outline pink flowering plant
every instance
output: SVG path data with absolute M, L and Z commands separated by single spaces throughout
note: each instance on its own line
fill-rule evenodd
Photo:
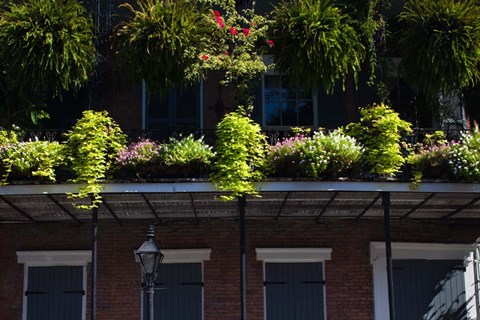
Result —
M 147 139 L 142 139 L 128 145 L 120 150 L 116 158 L 118 166 L 117 167 L 117 172 L 124 176 L 134 178 L 149 178 L 154 172 L 159 170 L 161 160 L 160 155 L 161 145 L 154 141 Z
M 294 136 L 281 139 L 274 145 L 269 148 L 267 160 L 271 174 L 275 176 L 291 176 L 295 177 L 300 175 L 300 164 L 301 160 L 300 151 L 300 147 L 306 142 L 308 138 L 304 132 L 297 132 Z
M 407 158 L 407 162 L 411 167 L 412 174 L 414 183 L 418 183 L 423 179 L 447 179 L 451 174 L 449 160 L 452 147 L 457 143 L 447 141 L 445 134 L 441 131 L 437 131 L 432 134 L 427 134 L 425 139 L 420 143 L 414 145 L 411 152 Z

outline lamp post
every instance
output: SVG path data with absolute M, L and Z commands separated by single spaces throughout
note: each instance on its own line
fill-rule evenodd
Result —
M 154 236 L 154 225 L 149 225 L 147 233 L 147 239 L 135 252 L 141 265 L 142 272 L 146 287 L 148 295 L 148 316 L 147 320 L 154 320 L 154 310 L 153 306 L 154 288 L 154 281 L 157 277 L 159 266 L 163 259 L 164 255 L 160 251 L 159 247 L 155 243 L 153 240 Z

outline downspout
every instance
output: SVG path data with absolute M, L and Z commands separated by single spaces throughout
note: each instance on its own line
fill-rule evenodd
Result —
M 245 195 L 238 197 L 239 215 L 239 221 L 240 243 L 240 284 L 241 302 L 240 300 L 241 308 L 241 320 L 246 320 L 246 264 L 245 247 L 246 249 L 245 240 L 245 214 L 246 200 Z
M 389 320 L 395 320 L 394 292 L 393 279 L 392 255 L 391 238 L 390 213 L 390 192 L 381 192 L 383 209 L 384 209 L 384 227 L 385 237 L 386 259 L 387 270 L 388 292 L 389 314 Z

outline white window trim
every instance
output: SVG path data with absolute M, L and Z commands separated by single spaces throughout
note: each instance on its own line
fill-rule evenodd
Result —
M 161 253 L 165 256 L 164 257 L 161 264 L 186 263 L 201 263 L 201 281 L 204 282 L 204 261 L 210 261 L 211 252 L 211 248 L 205 248 L 203 249 L 161 249 Z M 202 319 L 204 319 L 204 301 L 205 303 L 204 294 L 204 287 L 202 287 L 201 299 L 201 303 L 202 307 L 201 314 Z M 143 300 L 144 296 L 142 293 L 141 298 L 140 319 L 143 319 L 144 309 L 143 311 L 144 302 Z M 138 257 L 134 252 L 136 262 L 139 262 Z
M 17 262 L 24 265 L 23 293 L 28 290 L 28 273 L 29 267 L 43 267 L 66 266 L 79 266 L 83 267 L 82 281 L 83 281 L 82 285 L 85 293 L 82 298 L 82 320 L 86 320 L 86 310 L 87 288 L 87 265 L 92 261 L 92 254 L 90 250 L 78 250 L 76 251 L 17 251 Z M 27 308 L 28 298 L 24 293 L 23 296 L 22 320 L 27 320 Z
M 452 244 L 430 243 L 416 243 L 396 242 L 392 244 L 392 259 L 396 260 L 409 259 L 438 260 L 464 260 L 466 265 L 465 278 L 465 286 L 468 314 L 467 319 L 477 319 L 477 315 L 475 303 L 475 281 L 473 268 L 473 253 L 474 249 L 471 244 Z M 374 301 L 375 320 L 389 320 L 388 289 L 385 243 L 383 242 L 370 242 L 370 259 L 373 269 Z
M 331 256 L 332 248 L 256 248 L 257 260 L 263 261 L 263 281 L 266 282 L 266 263 L 298 263 L 321 262 L 323 269 L 323 278 L 325 279 L 326 275 L 325 270 L 325 261 L 331 260 Z M 323 303 L 324 307 L 324 319 L 327 319 L 326 302 L 326 285 L 323 288 L 323 295 L 324 299 Z M 266 300 L 266 289 L 264 285 L 263 291 L 264 295 L 264 319 L 267 319 Z

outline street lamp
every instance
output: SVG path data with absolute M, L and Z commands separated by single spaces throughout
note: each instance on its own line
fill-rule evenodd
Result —
M 142 272 L 146 287 L 148 295 L 148 316 L 147 320 L 154 320 L 153 295 L 154 297 L 154 281 L 157 277 L 159 266 L 163 259 L 164 255 L 160 251 L 160 250 L 153 240 L 154 236 L 154 225 L 149 225 L 147 233 L 147 239 L 135 252 L 141 265 Z

